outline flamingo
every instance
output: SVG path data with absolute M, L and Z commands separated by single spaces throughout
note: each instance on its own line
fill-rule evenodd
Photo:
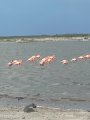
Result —
M 79 56 L 78 59 L 83 60 L 85 60 L 85 57 L 83 56 Z
M 47 58 L 47 62 L 49 62 L 49 63 L 53 61 L 55 58 L 55 56 L 53 54 L 52 56 L 48 56 Z
M 22 60 L 14 60 L 13 63 L 15 65 L 21 65 L 22 64 Z
M 49 56 L 48 56 L 42 59 L 39 63 L 41 65 L 46 65 L 44 64 L 48 63 L 52 62 L 55 58 L 55 56 L 53 55 Z
M 31 56 L 27 61 L 32 62 L 34 62 L 37 58 L 41 58 L 40 57 L 39 53 L 38 55 Z
M 21 65 L 22 64 L 22 60 L 13 60 L 7 64 L 9 65 L 7 66 L 17 65 Z
M 72 57 L 71 62 L 76 62 L 77 60 L 77 58 L 73 58 Z
M 86 59 L 90 59 L 90 54 L 88 54 L 84 56 Z
M 13 64 L 13 59 L 12 61 L 8 63 L 8 66 L 12 66 Z
M 43 64 L 44 66 L 47 61 L 49 59 L 46 57 L 42 59 L 39 63 L 39 64 L 43 66 Z
M 61 63 L 64 64 L 68 64 L 68 60 L 62 60 Z

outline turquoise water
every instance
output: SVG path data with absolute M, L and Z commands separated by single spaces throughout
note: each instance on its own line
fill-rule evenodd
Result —
M 67 65 L 63 65 L 59 62 L 63 59 L 71 60 L 73 57 L 77 57 L 84 54 L 89 54 L 90 52 L 90 41 L 59 41 L 55 42 L 41 42 L 21 43 L 0 43 L 0 52 L 1 50 L 0 59 L 0 105 L 18 105 L 23 106 L 32 102 L 33 102 L 39 105 L 43 105 L 51 107 L 71 108 L 90 109 L 90 60 L 82 61 L 78 61 L 75 63 L 71 63 L 71 62 Z M 31 64 L 26 60 L 31 56 L 36 54 L 40 54 L 43 57 L 54 54 L 56 57 L 55 61 L 52 63 L 44 66 L 40 66 L 39 63 L 40 60 L 38 60 L 34 63 Z M 8 68 L 7 63 L 13 59 L 22 59 L 24 63 L 20 66 L 15 66 L 9 67 Z M 18 100 L 19 98 L 20 96 L 20 100 Z

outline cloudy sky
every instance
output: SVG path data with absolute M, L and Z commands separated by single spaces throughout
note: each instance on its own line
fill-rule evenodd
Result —
M 90 33 L 90 0 L 0 0 L 0 36 L 4 36 L 25 35 L 33 35 L 50 34 L 56 34 L 75 33 Z

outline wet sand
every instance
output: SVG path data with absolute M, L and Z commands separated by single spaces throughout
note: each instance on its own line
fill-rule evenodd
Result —
M 81 110 L 68 110 L 54 109 L 42 107 L 37 107 L 34 112 L 27 113 L 23 111 L 23 108 L 11 107 L 0 107 L 0 120 L 24 120 L 22 119 L 29 120 L 89 120 L 90 118 L 90 112 Z

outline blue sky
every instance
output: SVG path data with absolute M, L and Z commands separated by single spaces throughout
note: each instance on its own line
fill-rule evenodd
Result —
M 4 36 L 25 35 L 33 35 L 50 34 L 56 34 L 75 33 L 90 33 L 90 0 L 0 0 L 0 36 Z

